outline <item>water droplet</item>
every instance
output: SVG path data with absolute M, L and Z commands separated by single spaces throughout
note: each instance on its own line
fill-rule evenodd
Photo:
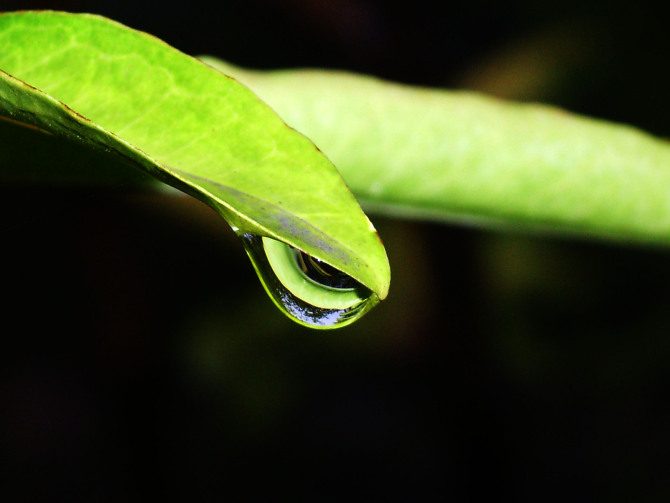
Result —
M 346 274 L 306 253 L 277 240 L 248 233 L 239 236 L 267 292 L 278 307 L 291 318 L 301 324 L 316 328 L 333 328 L 345 326 L 359 318 L 374 306 L 378 301 L 378 297 L 371 291 Z

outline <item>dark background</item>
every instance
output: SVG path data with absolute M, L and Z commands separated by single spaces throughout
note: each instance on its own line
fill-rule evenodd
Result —
M 20 186 L 0 184 L 0 230 L 2 234 L 2 350 L 0 356 L 0 498 L 15 501 L 112 501 L 175 497 L 185 501 L 255 500 L 282 495 L 319 501 L 343 501 L 358 497 L 406 501 L 475 501 L 489 496 L 501 501 L 667 501 L 670 496 L 670 319 L 670 255 L 668 251 L 384 219 L 372 216 L 386 246 L 394 273 L 390 297 L 357 324 L 337 332 L 313 332 L 292 323 L 270 304 L 232 232 L 212 211 L 195 201 L 121 187 L 106 189 Z M 569 1 L 548 5 L 523 0 L 495 6 L 477 1 L 449 4 L 363 0 L 272 0 L 162 2 L 0 1 L 1 9 L 46 8 L 99 13 L 154 34 L 187 53 L 214 55 L 243 66 L 261 68 L 312 66 L 348 69 L 415 84 L 475 89 L 513 99 L 549 102 L 580 113 L 630 123 L 666 137 L 670 134 L 667 18 L 642 2 Z

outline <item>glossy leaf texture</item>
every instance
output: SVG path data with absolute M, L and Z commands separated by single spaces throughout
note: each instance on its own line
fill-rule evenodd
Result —
M 288 127 L 277 114 L 243 85 L 153 37 L 98 16 L 38 11 L 0 14 L 0 116 L 107 153 L 140 168 L 164 182 L 201 199 L 222 215 L 238 233 L 263 236 L 284 242 L 349 275 L 383 299 L 387 293 L 390 277 L 387 257 L 376 232 L 332 163 L 303 135 Z
M 396 84 L 350 73 L 316 70 L 250 71 L 237 68 L 210 57 L 202 60 L 241 80 L 265 100 L 291 125 L 311 137 L 334 162 L 367 211 L 400 216 L 604 237 L 616 240 L 665 244 L 670 243 L 670 143 L 632 127 L 583 117 L 549 106 L 508 102 L 471 92 L 430 89 Z

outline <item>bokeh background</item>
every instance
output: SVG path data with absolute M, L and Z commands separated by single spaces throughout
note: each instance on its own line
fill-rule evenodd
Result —
M 124 501 L 174 497 L 184 501 L 253 501 L 282 495 L 315 501 L 343 501 L 358 497 L 403 501 L 475 501 L 487 497 L 510 501 L 667 501 L 670 497 L 670 251 L 656 249 L 372 217 L 386 245 L 393 272 L 391 296 L 356 325 L 324 334 L 293 325 L 268 300 L 234 235 L 212 211 L 195 201 L 123 186 L 108 188 L 16 185 L 0 183 L 1 281 L 0 421 L 1 499 L 11 501 Z M 544 4 L 521 0 L 503 3 L 361 0 L 232 0 L 171 3 L 148 1 L 0 1 L 1 10 L 36 8 L 96 12 L 151 33 L 190 54 L 212 54 L 244 67 L 265 68 L 308 66 L 347 69 L 414 84 L 473 89 L 512 99 L 552 103 L 579 113 L 633 124 L 664 137 L 670 135 L 669 33 L 663 12 L 645 4 L 588 0 Z

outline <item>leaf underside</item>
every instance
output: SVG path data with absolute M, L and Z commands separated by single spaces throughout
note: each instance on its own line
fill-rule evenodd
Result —
M 0 115 L 11 122 L 26 125 L 83 144 L 140 168 L 158 179 L 196 197 L 213 207 L 236 229 L 281 240 L 345 272 L 384 298 L 388 289 L 390 274 L 385 252 L 371 224 L 333 165 L 308 139 L 285 125 L 278 116 L 243 85 L 148 35 L 98 16 L 43 11 L 0 14 Z M 11 131 L 11 126 L 4 125 L 2 130 Z

